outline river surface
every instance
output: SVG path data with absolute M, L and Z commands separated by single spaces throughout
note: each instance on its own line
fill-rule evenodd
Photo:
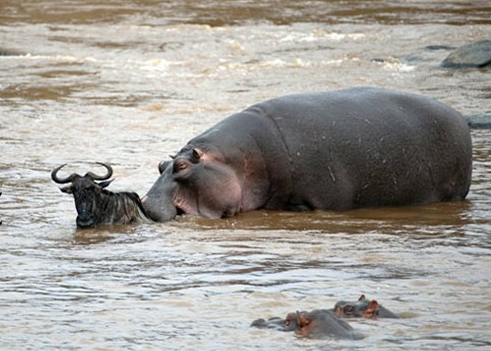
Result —
M 69 163 L 68 172 L 104 171 L 87 162 L 100 161 L 113 165 L 116 179 L 109 189 L 146 192 L 158 176 L 157 163 L 179 150 L 187 140 L 229 115 L 255 103 L 284 94 L 369 85 L 421 93 L 439 99 L 467 115 L 491 110 L 491 69 L 444 70 L 438 66 L 452 48 L 471 41 L 491 39 L 491 8 L 488 1 L 422 1 L 273 1 L 27 0 L 1 0 L 0 5 L 0 197 L 0 350 L 317 350 L 491 350 L 491 131 L 473 129 L 474 159 L 472 186 L 467 201 L 410 207 L 334 212 L 295 213 L 258 211 L 219 221 L 185 217 L 169 223 L 103 227 L 78 231 L 75 225 L 76 214 L 72 197 L 61 193 L 50 178 L 50 171 L 61 163 Z M 356 299 L 362 293 L 405 317 L 397 320 L 359 321 L 349 322 L 366 337 L 355 341 L 300 338 L 291 333 L 249 328 L 253 319 L 283 316 L 292 311 L 331 307 L 339 299 Z

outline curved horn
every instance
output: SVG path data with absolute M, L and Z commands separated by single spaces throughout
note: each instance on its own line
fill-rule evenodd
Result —
M 52 171 L 51 176 L 53 181 L 60 184 L 63 184 L 71 182 L 77 174 L 75 173 L 73 173 L 69 176 L 65 178 L 60 178 L 57 176 L 57 172 L 67 164 L 62 164 L 61 166 L 57 167 Z
M 98 164 L 104 166 L 107 170 L 107 174 L 103 176 L 99 176 L 91 172 L 88 172 L 87 175 L 91 177 L 94 180 L 105 180 L 109 179 L 112 175 L 113 174 L 113 170 L 111 166 L 104 164 L 105 163 L 95 162 Z

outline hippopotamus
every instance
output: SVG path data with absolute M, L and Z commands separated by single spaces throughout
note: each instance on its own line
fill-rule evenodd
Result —
M 470 133 L 466 122 L 459 112 L 433 99 L 415 94 L 370 87 L 359 87 L 337 91 L 288 95 L 259 103 L 226 118 L 191 140 L 175 155 L 159 164 L 160 176 L 142 199 L 146 214 L 155 221 L 163 222 L 173 219 L 179 214 L 187 214 L 210 218 L 229 217 L 241 212 L 259 209 L 282 210 L 329 210 L 340 211 L 358 208 L 420 204 L 465 199 L 470 187 L 472 162 L 472 149 Z
M 317 309 L 309 312 L 303 311 L 301 312 L 289 313 L 285 319 L 274 317 L 267 320 L 262 319 L 258 319 L 252 322 L 251 326 L 263 329 L 276 329 L 280 331 L 294 331 L 297 335 L 305 337 L 321 338 L 326 337 L 333 337 L 349 339 L 358 339 L 362 336 L 356 332 L 349 324 L 335 316 L 332 310 L 322 309 Z
M 348 318 L 361 317 L 369 319 L 382 318 L 400 318 L 399 316 L 381 305 L 375 300 L 368 300 L 363 293 L 357 301 L 340 301 L 336 302 L 334 309 L 334 313 L 337 317 L 342 318 Z

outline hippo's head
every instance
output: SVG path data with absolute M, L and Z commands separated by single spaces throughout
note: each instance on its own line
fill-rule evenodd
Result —
M 369 300 L 362 294 L 359 299 L 355 302 L 345 301 L 339 301 L 335 304 L 334 311 L 337 317 L 341 318 L 360 317 L 371 319 L 378 316 L 379 308 L 379 303 L 375 300 Z
M 347 338 L 359 338 L 359 336 L 353 333 L 353 329 L 350 325 L 336 317 L 331 310 L 313 310 L 309 312 L 297 312 L 296 321 L 295 323 L 296 327 L 295 333 L 300 336 L 306 337 L 323 338 L 321 337 L 331 336 Z
M 187 146 L 170 160 L 161 162 L 159 166 L 160 176 L 143 199 L 143 204 L 146 214 L 155 221 L 163 222 L 173 219 L 176 215 L 184 213 L 209 218 L 219 218 L 233 215 L 240 210 L 241 190 L 237 176 L 233 168 L 228 165 L 220 154 Z

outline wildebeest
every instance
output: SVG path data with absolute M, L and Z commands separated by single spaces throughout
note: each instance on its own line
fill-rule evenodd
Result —
M 77 226 L 82 228 L 93 227 L 100 224 L 126 224 L 147 219 L 139 195 L 134 192 L 112 192 L 105 189 L 113 180 L 109 180 L 113 173 L 112 167 L 103 163 L 97 163 L 107 168 L 107 173 L 102 176 L 89 172 L 84 176 L 74 173 L 65 178 L 60 178 L 58 175 L 59 170 L 67 164 L 64 164 L 54 169 L 51 174 L 53 181 L 59 184 L 71 183 L 70 185 L 60 188 L 61 192 L 73 194 L 78 215 L 76 220 Z

